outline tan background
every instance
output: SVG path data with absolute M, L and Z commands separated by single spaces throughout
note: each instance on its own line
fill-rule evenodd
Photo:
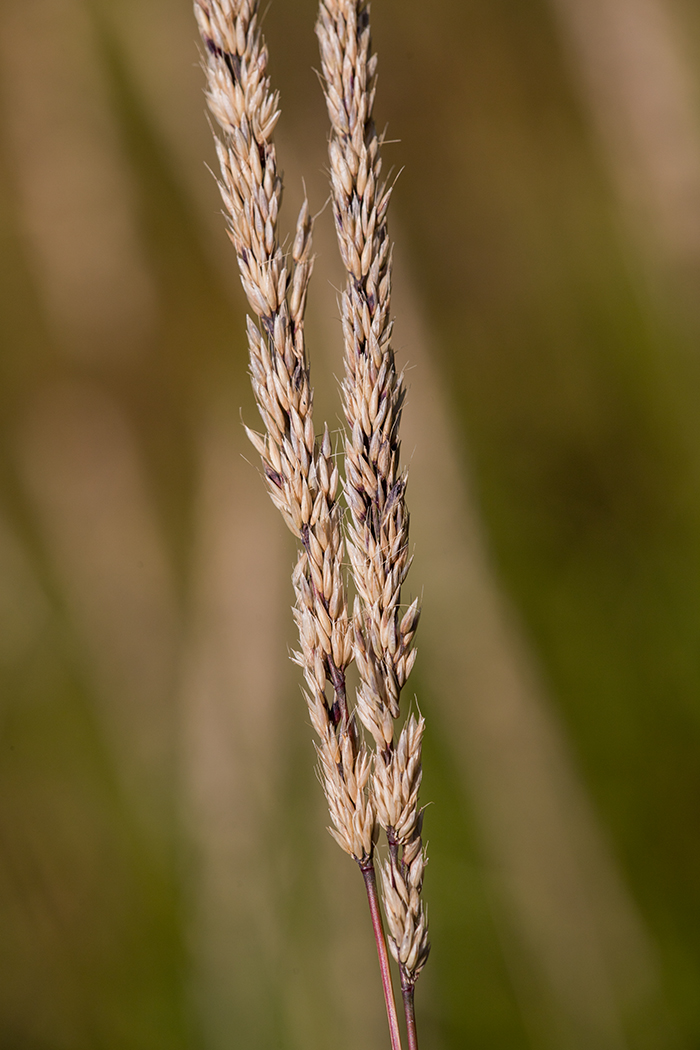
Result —
M 700 1045 L 700 702 L 700 353 L 700 16 L 687 0 L 375 0 L 371 17 L 381 64 L 376 119 L 387 126 L 386 165 L 399 175 L 394 196 L 396 349 L 409 383 L 404 442 L 416 556 L 409 589 L 425 601 L 413 689 L 428 723 L 423 794 L 431 864 L 425 882 L 434 951 L 416 994 L 423 1050 L 689 1050 Z M 296 668 L 289 663 L 292 545 L 266 497 L 239 419 L 255 424 L 243 336 L 244 304 L 208 164 L 213 165 L 191 10 L 182 0 L 0 0 L 0 1050 L 200 1050 L 386 1046 L 375 958 L 358 874 L 330 840 Z M 326 122 L 317 76 L 313 0 L 275 0 L 264 17 L 273 77 L 283 96 L 278 148 L 286 180 L 285 229 L 291 229 L 305 179 L 314 211 L 324 207 Z M 342 280 L 328 210 L 319 218 L 308 330 L 318 412 L 338 432 L 340 340 L 335 293 Z

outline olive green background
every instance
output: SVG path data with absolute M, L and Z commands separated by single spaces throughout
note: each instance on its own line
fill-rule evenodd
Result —
M 404 445 L 416 554 L 409 590 L 425 600 L 413 690 L 427 723 L 422 794 L 430 861 L 425 887 L 434 950 L 416 994 L 423 1050 L 689 1050 L 700 1047 L 700 28 L 694 5 L 661 0 L 374 0 L 372 37 L 381 62 L 375 117 L 388 128 L 384 163 L 397 177 L 391 211 L 396 252 L 396 350 L 410 386 Z M 329 839 L 297 669 L 288 663 L 293 545 L 266 499 L 239 420 L 256 421 L 246 375 L 245 308 L 208 164 L 213 165 L 191 9 L 181 0 L 2 0 L 0 18 L 0 1050 L 196 1050 L 384 1046 L 388 1043 L 360 877 Z M 284 230 L 291 231 L 304 176 L 314 212 L 323 208 L 326 128 L 310 0 L 275 0 L 264 15 L 272 78 L 282 97 L 277 149 L 286 178 Z M 333 291 L 341 281 L 327 210 L 320 218 L 308 335 L 320 420 L 339 430 L 340 333 Z M 499 708 L 501 674 L 515 698 Z

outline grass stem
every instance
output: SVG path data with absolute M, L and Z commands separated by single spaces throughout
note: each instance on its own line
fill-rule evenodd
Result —
M 402 1050 L 398 1020 L 385 936 L 379 903 L 374 865 L 373 860 L 358 862 L 364 878 L 374 935 L 376 944 L 391 1040 L 392 1050 Z
M 402 991 L 408 1040 L 408 1050 L 418 1050 L 417 1032 L 415 1015 L 414 994 L 415 988 L 414 984 L 410 984 L 403 987 Z

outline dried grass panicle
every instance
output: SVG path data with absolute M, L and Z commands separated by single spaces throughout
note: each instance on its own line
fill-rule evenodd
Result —
M 293 577 L 300 646 L 294 657 L 305 675 L 307 705 L 318 740 L 319 771 L 329 805 L 334 837 L 359 863 L 365 879 L 379 957 L 393 1048 L 401 1045 L 374 879 L 373 853 L 378 821 L 386 828 L 390 857 L 383 871 L 384 895 L 392 949 L 400 964 L 410 1044 L 416 1046 L 412 988 L 428 954 L 427 923 L 420 896 L 426 859 L 421 840 L 422 814 L 418 805 L 424 720 L 409 716 L 395 745 L 394 721 L 400 716 L 400 694 L 416 658 L 412 644 L 419 617 L 418 601 L 402 610 L 401 589 L 410 565 L 405 471 L 401 470 L 398 431 L 404 397 L 403 376 L 397 374 L 390 338 L 391 245 L 385 221 L 391 190 L 381 179 L 380 142 L 372 118 L 377 63 L 371 51 L 366 0 L 321 0 L 317 28 L 331 125 L 330 154 L 333 204 L 340 251 L 349 276 L 341 302 L 345 349 L 344 408 L 349 427 L 345 444 L 348 553 L 358 596 L 350 623 L 342 566 L 344 547 L 338 476 L 326 427 L 319 443 L 313 425 L 313 397 L 304 339 L 304 310 L 313 263 L 308 203 L 300 209 L 290 261 L 280 247 L 276 225 L 283 192 L 272 134 L 279 115 L 278 98 L 267 77 L 267 52 L 258 24 L 258 0 L 195 0 L 195 11 L 205 48 L 208 105 L 223 134 L 217 141 L 221 192 L 246 296 L 257 321 L 247 319 L 251 379 L 265 432 L 246 431 L 261 457 L 269 494 L 301 545 Z M 354 656 L 360 676 L 356 713 L 375 741 L 376 754 L 368 752 L 346 700 L 346 668 Z
M 425 865 L 427 860 L 421 839 L 423 812 L 418 806 L 418 794 L 422 777 L 421 754 L 424 720 L 411 714 L 403 727 L 392 761 L 387 764 L 377 761 L 374 791 L 380 822 L 389 829 L 390 857 L 381 867 L 383 897 L 389 930 L 389 942 L 392 953 L 399 964 L 404 989 L 413 986 L 428 957 L 429 949 L 427 917 L 421 895 Z
M 380 868 L 382 880 L 383 898 L 389 931 L 389 946 L 400 968 L 403 989 L 413 987 L 429 955 L 430 947 L 428 936 L 427 917 L 421 895 L 426 858 L 420 838 L 420 827 L 414 839 L 405 849 L 403 858 L 399 864 L 394 863 L 393 858 L 384 862 Z
M 293 533 L 302 541 L 293 577 L 301 650 L 294 656 L 304 670 L 311 721 L 318 735 L 319 766 L 334 826 L 333 833 L 344 849 L 360 860 L 371 854 L 375 826 L 372 803 L 368 795 L 369 757 L 348 711 L 344 676 L 353 652 L 342 569 L 343 549 L 338 478 L 327 429 L 320 444 L 316 439 L 312 419 L 313 398 L 304 340 L 304 311 L 312 264 L 309 207 L 305 201 L 297 222 L 290 269 L 277 237 L 277 220 L 283 191 L 272 134 L 279 115 L 278 96 L 269 87 L 266 46 L 257 22 L 258 0 L 195 0 L 195 12 L 204 45 L 208 105 L 223 134 L 215 141 L 220 165 L 220 186 L 246 297 L 259 323 L 247 319 L 251 378 L 265 433 L 246 432 L 260 454 L 270 496 Z M 326 683 L 331 682 L 333 699 L 326 697 Z
M 408 514 L 405 501 L 406 474 L 400 468 L 398 431 L 404 397 L 403 377 L 397 374 L 391 343 L 392 323 L 390 316 L 391 247 L 385 218 L 391 190 L 381 181 L 380 143 L 372 118 L 376 61 L 371 55 L 367 5 L 345 0 L 323 0 L 317 25 L 328 110 L 332 129 L 329 149 L 334 212 L 339 246 L 349 276 L 341 298 L 345 351 L 344 406 L 347 422 L 345 493 L 352 518 L 348 529 L 348 552 L 359 598 L 353 618 L 358 662 L 362 683 L 358 699 L 358 712 L 382 752 L 393 743 L 393 719 L 399 718 L 399 695 L 415 659 L 411 646 L 419 615 L 417 601 L 403 614 L 400 607 L 401 589 L 411 562 L 408 547 Z
M 417 803 L 422 776 L 421 753 L 425 719 L 410 714 L 402 730 L 390 762 L 377 761 L 373 788 L 378 820 L 388 831 L 391 857 L 381 867 L 383 897 L 389 930 L 389 946 L 400 967 L 403 988 L 412 987 L 428 957 L 430 947 L 428 939 L 427 918 L 421 896 L 424 870 L 427 860 L 421 841 L 422 812 Z
M 402 611 L 401 590 L 412 561 L 409 551 L 409 517 L 405 499 L 407 475 L 400 465 L 399 427 L 404 397 L 403 374 L 397 374 L 391 339 L 393 324 L 390 313 L 392 250 L 386 219 L 391 189 L 382 178 L 381 141 L 373 121 L 377 60 L 371 52 L 368 0 L 321 0 L 317 26 L 327 107 L 331 125 L 329 152 L 333 207 L 338 243 L 348 275 L 341 306 L 345 353 L 345 374 L 342 389 L 347 422 L 345 494 L 350 511 L 347 548 L 358 596 L 353 617 L 355 655 L 361 681 L 357 697 L 357 714 L 374 738 L 377 750 L 372 788 L 378 819 L 388 833 L 391 857 L 384 875 L 385 905 L 404 985 L 412 985 L 428 955 L 427 923 L 420 897 L 425 862 L 418 797 L 423 719 L 408 718 L 395 747 L 393 726 L 400 713 L 400 694 L 416 659 L 412 644 L 420 613 L 417 600 Z

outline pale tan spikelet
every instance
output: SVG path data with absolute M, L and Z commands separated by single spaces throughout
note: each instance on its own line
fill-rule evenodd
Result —
M 307 688 L 305 694 L 313 726 L 319 738 L 319 763 L 336 835 L 342 846 L 360 860 L 371 854 L 375 820 L 368 790 L 370 763 L 349 716 L 345 691 L 345 672 L 353 654 L 342 567 L 344 549 L 338 493 L 338 476 L 326 427 L 321 443 L 316 440 L 312 418 L 313 398 L 304 340 L 304 311 L 313 262 L 311 251 L 312 225 L 306 200 L 300 210 L 291 255 L 291 273 L 277 237 L 277 222 L 282 193 L 272 132 L 279 116 L 278 95 L 270 89 L 265 42 L 258 26 L 258 0 L 195 0 L 195 12 L 206 51 L 207 101 L 223 135 L 216 143 L 220 169 L 220 189 L 247 299 L 259 322 L 247 319 L 251 381 L 265 432 L 259 435 L 246 427 L 249 438 L 260 455 L 270 497 L 302 545 L 293 575 L 300 649 L 293 657 L 302 666 Z M 332 700 L 326 696 L 326 683 L 332 683 Z
M 424 729 L 424 719 L 411 714 L 404 725 L 396 747 L 376 756 L 373 793 L 379 821 L 387 830 L 391 856 L 382 868 L 383 897 L 390 931 L 390 947 L 399 965 L 403 989 L 412 988 L 428 957 L 429 949 L 427 916 L 421 897 L 424 871 L 427 859 L 422 841 L 423 812 L 418 805 L 418 795 L 422 777 L 421 752 Z
M 391 828 L 396 842 L 400 844 L 407 843 L 413 839 L 419 822 L 418 796 L 422 778 L 421 747 L 424 730 L 424 720 L 411 714 L 403 727 L 396 748 L 386 751 L 377 758 L 373 786 L 378 819 L 384 828 Z
M 329 810 L 334 826 L 328 830 L 343 849 L 360 862 L 371 857 L 376 833 L 376 827 L 371 800 L 367 788 L 371 770 L 371 758 L 364 745 L 358 742 L 353 727 L 339 742 L 329 728 L 317 748 L 319 759 L 319 770 L 329 804 Z
M 397 373 L 391 339 L 393 323 L 390 314 L 392 251 L 386 222 L 391 190 L 381 178 L 380 140 L 372 117 L 377 63 L 371 52 L 368 0 L 320 0 L 317 27 L 327 108 L 331 123 L 329 154 L 333 207 L 338 244 L 348 274 L 341 305 L 345 355 L 345 374 L 342 389 L 347 426 L 344 489 L 351 516 L 346 533 L 349 559 L 358 596 L 353 615 L 353 644 L 361 683 L 357 693 L 357 714 L 376 742 L 372 791 L 378 822 L 386 829 L 392 858 L 384 874 L 385 906 L 404 986 L 411 989 L 428 955 L 427 920 L 420 897 L 424 863 L 418 795 L 421 779 L 421 745 L 425 723 L 411 715 L 394 747 L 394 722 L 400 715 L 400 695 L 416 659 L 412 645 L 420 614 L 417 600 L 402 611 L 401 591 L 412 560 L 409 551 L 409 516 L 405 499 L 407 476 L 400 464 L 399 428 L 404 398 L 403 375 Z
M 421 895 L 424 870 L 427 859 L 420 843 L 420 831 L 412 841 L 410 850 L 406 850 L 403 860 L 397 863 L 392 857 L 381 865 L 383 897 L 389 932 L 390 949 L 399 965 L 403 989 L 413 988 L 430 952 L 427 917 Z

